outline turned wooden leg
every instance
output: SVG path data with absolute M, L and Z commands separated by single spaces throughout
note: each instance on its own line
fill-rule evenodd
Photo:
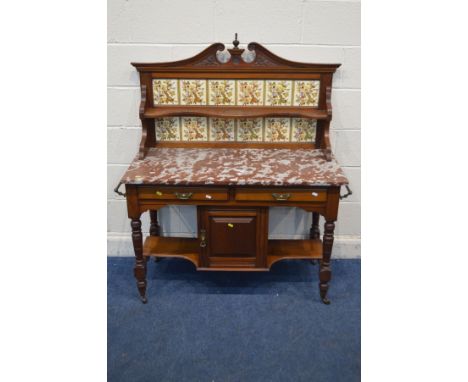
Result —
M 315 212 L 313 212 L 312 215 L 312 224 L 310 230 L 310 239 L 320 239 L 319 216 L 320 217 L 319 213 Z
M 134 275 L 137 281 L 137 285 L 140 296 L 140 298 L 143 303 L 147 303 L 146 292 L 146 262 L 143 256 L 143 237 L 141 229 L 141 219 L 131 219 L 132 237 L 133 245 L 135 254 L 135 258 Z
M 160 227 L 157 218 L 157 210 L 150 210 L 150 236 L 159 236 L 160 234 Z M 154 260 L 155 262 L 159 262 L 161 258 L 155 257 Z M 149 258 L 148 256 L 147 261 Z
M 160 227 L 157 218 L 157 210 L 150 210 L 150 221 L 151 219 L 150 226 L 150 235 L 153 236 L 159 236 L 160 234 Z
M 335 226 L 334 221 L 326 221 L 324 226 L 323 245 L 323 255 L 322 259 L 320 263 L 319 278 L 320 282 L 319 283 L 320 295 L 322 300 L 324 304 L 330 304 L 330 300 L 327 298 L 327 294 L 329 286 L 328 284 L 331 279 L 331 274 L 330 261 L 332 249 L 334 238 L 334 230 Z
M 320 239 L 319 216 L 320 217 L 319 213 L 315 212 L 313 212 L 312 215 L 312 224 L 310 230 L 310 239 Z M 316 264 L 316 260 L 310 260 L 311 264 L 315 265 Z

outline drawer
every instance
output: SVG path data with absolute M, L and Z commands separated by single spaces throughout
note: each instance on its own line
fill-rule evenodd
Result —
M 224 201 L 228 200 L 228 193 L 227 189 L 215 188 L 183 187 L 160 187 L 153 186 L 149 187 L 145 187 L 139 188 L 138 193 L 140 199 L 176 200 L 215 201 Z
M 278 203 L 285 202 L 322 202 L 327 200 L 327 191 L 322 189 L 260 189 L 256 190 L 242 189 L 236 189 L 235 198 L 238 201 L 277 201 Z

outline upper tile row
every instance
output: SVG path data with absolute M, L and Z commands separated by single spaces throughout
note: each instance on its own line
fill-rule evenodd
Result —
M 153 98 L 154 106 L 161 105 L 200 105 L 223 106 L 284 106 L 317 107 L 319 100 L 320 81 L 316 80 L 255 80 L 233 79 L 153 79 Z

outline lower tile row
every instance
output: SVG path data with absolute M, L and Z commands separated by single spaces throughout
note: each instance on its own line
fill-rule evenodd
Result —
M 224 142 L 229 141 L 252 142 L 315 142 L 317 121 L 312 119 L 298 118 L 275 118 L 271 117 L 265 118 L 233 119 L 215 118 L 189 116 L 185 117 L 169 117 L 157 119 L 155 122 L 156 134 L 157 141 L 213 141 Z

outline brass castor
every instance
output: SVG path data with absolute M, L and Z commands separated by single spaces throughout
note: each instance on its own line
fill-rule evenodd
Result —
M 322 297 L 322 302 L 326 305 L 330 305 L 331 301 L 326 297 L 324 297 L 323 299 Z

